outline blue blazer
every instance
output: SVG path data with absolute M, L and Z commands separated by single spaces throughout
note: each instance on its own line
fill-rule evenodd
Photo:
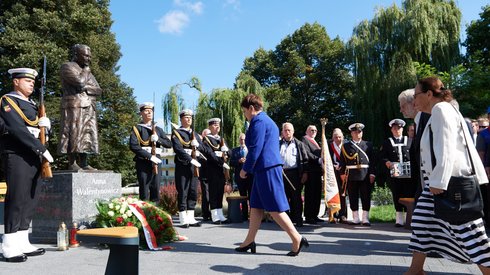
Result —
M 242 169 L 246 172 L 252 174 L 255 172 L 263 170 L 275 166 L 282 165 L 282 160 L 280 156 L 279 145 L 279 129 L 273 120 L 262 111 L 250 120 L 250 125 L 247 131 L 245 143 L 248 149 L 247 157 Z

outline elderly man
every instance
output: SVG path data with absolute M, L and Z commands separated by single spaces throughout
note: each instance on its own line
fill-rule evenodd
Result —
M 322 181 L 321 179 L 323 175 L 321 161 L 321 148 L 315 139 L 318 131 L 315 125 L 309 125 L 306 131 L 306 135 L 302 138 L 302 142 L 305 144 L 309 154 L 308 163 L 309 166 L 307 183 L 305 183 L 304 200 L 304 210 L 305 222 L 311 224 L 315 224 L 318 222 L 323 222 L 323 220 L 318 218 L 320 208 L 322 191 Z
M 347 181 L 347 186 L 349 197 L 350 206 L 353 216 L 352 224 L 357 225 L 361 224 L 359 216 L 359 198 L 361 198 L 362 208 L 362 225 L 366 226 L 370 226 L 369 216 L 369 212 L 371 204 L 371 193 L 375 177 L 375 170 L 374 159 L 372 143 L 362 139 L 363 135 L 364 124 L 360 123 L 354 123 L 348 127 L 351 132 L 352 139 L 344 144 L 340 160 L 340 168 L 342 182 Z
M 283 162 L 284 181 L 286 196 L 288 200 L 290 207 L 289 215 L 293 223 L 294 223 L 299 227 L 303 226 L 303 216 L 302 218 L 303 206 L 301 196 L 303 185 L 307 181 L 308 175 L 308 153 L 304 144 L 299 140 L 294 137 L 294 128 L 292 124 L 287 122 L 282 125 L 282 138 L 279 143 L 281 158 Z
M 89 66 L 91 61 L 91 49 L 87 45 L 75 44 L 72 49 L 72 61 L 65 63 L 61 66 L 61 84 L 63 92 L 63 96 L 61 100 L 61 116 L 60 139 L 58 146 L 58 152 L 61 154 L 68 154 L 69 170 L 96 170 L 88 165 L 87 158 L 89 154 L 98 154 L 99 150 L 96 107 L 96 97 L 101 95 L 102 91 Z
M 240 178 L 239 174 L 245 162 L 248 151 L 245 141 L 246 136 L 243 132 L 239 136 L 239 146 L 232 149 L 230 161 L 230 165 L 234 168 L 234 179 L 239 191 L 240 196 L 245 196 L 250 198 L 251 191 L 253 182 L 253 176 L 251 175 L 244 179 Z M 242 220 L 248 220 L 248 200 L 244 200 L 241 204 L 242 214 Z
M 8 262 L 26 262 L 27 257 L 45 254 L 44 248 L 36 248 L 29 242 L 28 235 L 29 228 L 37 202 L 36 190 L 41 168 L 41 158 L 53 163 L 53 158 L 50 153 L 39 140 L 40 127 L 50 128 L 50 120 L 46 117 L 38 118 L 38 106 L 30 98 L 34 88 L 35 79 L 38 73 L 34 69 L 24 68 L 8 69 L 13 81 L 13 91 L 1 97 L 0 102 L 0 121 L 3 121 L 6 132 L 0 136 L 1 154 L 8 190 L 5 199 L 4 230 L 2 246 L 3 258 Z
M 339 223 L 347 223 L 348 219 L 348 214 L 346 201 L 347 191 L 347 183 L 342 181 L 340 171 L 341 167 L 340 166 L 340 161 L 342 152 L 342 148 L 344 143 L 344 136 L 340 128 L 334 128 L 332 135 L 332 140 L 329 144 L 329 150 L 331 159 L 332 157 L 332 162 L 334 166 L 336 179 L 339 189 L 341 208 L 336 214 L 335 212 L 335 217 Z

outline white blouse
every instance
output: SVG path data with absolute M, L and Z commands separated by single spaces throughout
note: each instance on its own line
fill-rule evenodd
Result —
M 420 142 L 421 164 L 422 169 L 425 170 L 429 178 L 429 186 L 446 190 L 449 180 L 451 176 L 466 176 L 471 174 L 471 164 L 467 152 L 467 148 L 464 136 L 471 144 L 471 136 L 462 116 L 450 103 L 444 102 L 440 102 L 433 106 L 430 118 L 425 128 Z M 473 163 L 475 167 L 475 172 L 480 184 L 488 183 L 488 179 L 485 172 L 483 165 L 477 152 L 475 146 L 468 146 Z M 433 133 L 433 149 L 436 161 L 436 167 L 432 168 L 430 144 L 430 140 L 429 135 L 431 129 Z

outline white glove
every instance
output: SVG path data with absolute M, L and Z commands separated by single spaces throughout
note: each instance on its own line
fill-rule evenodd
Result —
M 228 152 L 229 150 L 229 148 L 225 145 L 224 144 L 221 148 L 221 151 L 224 152 Z
M 48 118 L 44 116 L 44 117 L 39 118 L 38 126 L 40 127 L 44 127 L 49 131 L 51 128 L 51 123 L 49 119 L 50 118 Z
M 54 160 L 52 156 L 48 150 L 47 150 L 41 155 L 50 163 L 52 163 Z
M 150 159 L 152 162 L 156 164 L 159 164 L 163 161 L 157 157 L 152 155 Z
M 192 166 L 193 164 L 194 166 L 199 168 L 200 166 L 201 168 L 201 165 L 197 160 L 193 159 L 191 161 Z
M 229 170 L 230 170 L 230 166 L 226 163 L 223 163 L 223 168 Z
M 194 138 L 191 142 L 191 146 L 196 147 L 196 148 L 199 147 L 199 142 L 195 139 Z
M 323 158 L 319 158 L 318 160 L 318 164 L 323 165 Z
M 157 134 L 152 134 L 151 137 L 151 142 L 157 142 L 159 138 Z

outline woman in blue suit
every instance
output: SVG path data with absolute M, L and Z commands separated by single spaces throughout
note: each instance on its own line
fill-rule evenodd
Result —
M 262 112 L 263 103 L 260 97 L 253 94 L 249 94 L 242 100 L 241 105 L 243 111 L 246 118 L 250 123 L 246 136 L 246 145 L 248 149 L 247 158 L 240 172 L 240 178 L 246 178 L 248 174 L 254 174 L 254 181 L 250 198 L 250 205 L 251 209 L 250 216 L 249 230 L 246 238 L 240 246 L 234 249 L 239 252 L 245 252 L 250 249 L 252 253 L 256 252 L 255 238 L 263 217 L 264 210 L 268 211 L 279 226 L 288 234 L 292 241 L 292 249 L 286 256 L 295 256 L 299 254 L 303 246 L 308 248 L 309 244 L 308 241 L 298 233 L 285 211 L 289 210 L 289 205 L 285 193 L 282 172 L 282 161 L 279 152 L 279 129 L 272 119 Z

